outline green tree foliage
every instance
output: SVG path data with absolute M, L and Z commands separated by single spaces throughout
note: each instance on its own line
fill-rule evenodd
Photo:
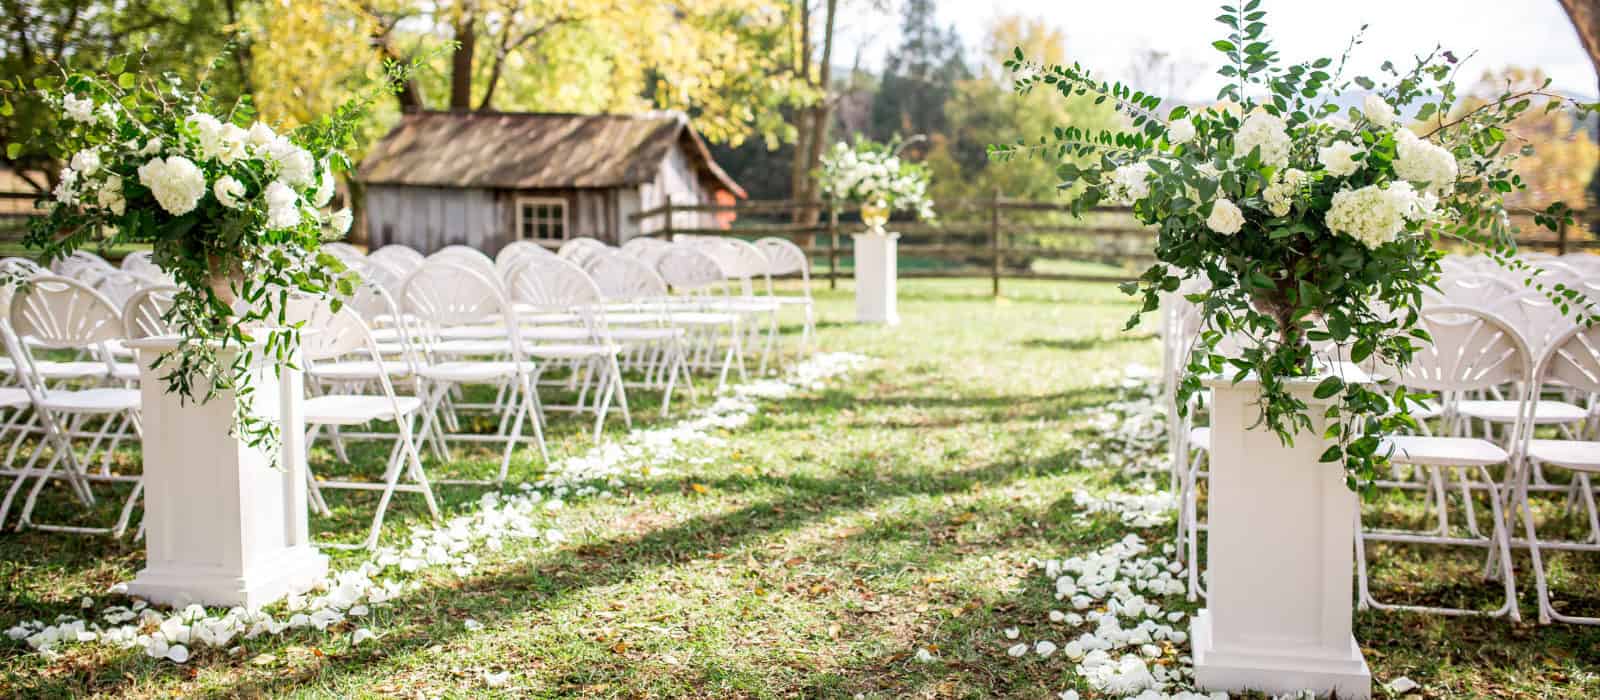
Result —
M 899 135 L 946 133 L 948 126 L 943 106 L 954 93 L 956 84 L 971 75 L 963 61 L 961 40 L 954 27 L 941 28 L 936 23 L 936 4 L 934 0 L 908 0 L 902 14 L 902 43 L 887 59 L 880 86 L 872 106 L 869 135 L 876 140 L 884 141 Z

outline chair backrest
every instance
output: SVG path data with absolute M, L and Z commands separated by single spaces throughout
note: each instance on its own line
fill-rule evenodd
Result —
M 509 308 L 499 284 L 490 277 L 468 266 L 449 260 L 430 260 L 407 278 L 400 300 L 401 310 L 435 327 L 470 325 L 504 320 Z
M 171 286 L 145 287 L 134 293 L 125 303 L 122 310 L 122 319 L 124 335 L 130 339 L 147 338 L 171 334 L 171 328 L 165 317 L 172 307 L 179 288 Z
M 399 244 L 391 244 L 379 248 L 368 254 L 367 258 L 371 261 L 382 262 L 408 274 L 423 263 L 425 256 L 420 252 L 407 246 Z
M 1521 336 L 1535 358 L 1540 357 L 1555 337 L 1562 334 L 1575 323 L 1575 319 L 1565 314 L 1543 293 L 1531 289 L 1518 294 L 1498 300 L 1487 309 L 1509 323 Z
M 610 255 L 597 260 L 589 273 L 603 297 L 612 301 L 632 301 L 664 298 L 668 293 L 667 284 L 652 266 L 642 260 L 626 255 Z
M 120 308 L 139 290 L 156 285 L 153 281 L 141 275 L 122 270 L 111 270 L 103 273 L 90 283 L 91 287 L 103 295 L 116 306 Z
M 609 246 L 593 238 L 581 237 L 568 240 L 560 248 L 557 254 L 559 258 L 570 261 L 581 267 L 594 258 L 605 254 L 610 250 Z
M 82 283 L 60 276 L 40 276 L 18 289 L 12 298 L 9 316 L 11 327 L 19 338 L 31 338 L 43 347 L 83 349 L 124 337 L 120 310 L 102 295 Z
M 480 250 L 460 245 L 450 245 L 427 257 L 426 262 L 441 261 L 446 261 L 469 268 L 482 275 L 486 275 L 492 280 L 498 280 L 494 260 Z
M 511 300 L 515 304 L 527 305 L 537 312 L 576 312 L 591 334 L 602 336 L 607 333 L 604 316 L 604 298 L 599 289 L 587 273 L 569 261 L 553 258 L 538 257 L 525 260 L 515 269 L 507 283 Z
M 629 239 L 621 245 L 620 251 L 630 255 L 635 255 L 652 250 L 658 251 L 670 246 L 669 242 L 646 235 L 641 235 Z
M 50 264 L 50 271 L 63 277 L 72 277 L 71 272 L 84 267 L 103 269 L 113 269 L 112 265 L 99 255 L 85 250 L 78 250 L 65 257 L 58 259 Z
M 1513 326 L 1501 317 L 1477 308 L 1459 305 L 1447 305 L 1423 309 L 1419 324 L 1432 338 L 1432 343 L 1422 343 L 1409 365 L 1399 368 L 1390 368 L 1397 382 L 1411 389 L 1444 392 L 1474 391 L 1515 383 L 1526 384 L 1531 378 L 1534 361 L 1531 351 Z
M 518 240 L 509 244 L 498 253 L 495 259 L 495 265 L 498 277 L 503 281 L 508 281 L 511 273 L 522 261 L 533 258 L 553 258 L 557 257 L 555 253 L 541 245 L 532 241 Z
M 754 245 L 765 255 L 768 261 L 767 274 L 774 276 L 798 274 L 809 284 L 810 260 L 802 248 L 789 239 L 777 237 L 768 237 L 756 241 Z
M 704 292 L 723 285 L 726 280 L 726 276 L 723 266 L 714 258 L 694 245 L 674 243 L 671 248 L 660 259 L 657 268 L 663 280 L 672 287 L 680 291 L 693 292 L 699 291 Z
M 1541 381 L 1558 380 L 1584 393 L 1600 394 L 1600 324 L 1585 328 L 1574 325 L 1553 339 L 1540 364 L 1539 377 Z
M 1522 288 L 1502 278 L 1480 274 L 1473 276 L 1440 279 L 1439 289 L 1444 298 L 1444 305 L 1455 305 L 1485 307 L 1497 301 L 1521 292 Z

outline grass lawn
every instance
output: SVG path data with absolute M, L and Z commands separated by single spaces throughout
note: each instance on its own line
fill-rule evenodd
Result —
M 821 293 L 821 347 L 874 358 L 852 376 L 766 404 L 750 423 L 631 476 L 604 496 L 573 495 L 548 521 L 567 536 L 560 544 L 509 541 L 463 578 L 437 567 L 407 577 L 417 584 L 362 623 L 380 636 L 354 645 L 347 625 L 244 640 L 233 653 L 201 648 L 182 666 L 101 643 L 66 647 L 50 658 L 0 638 L 0 697 L 171 696 L 416 697 L 1053 697 L 1071 687 L 1094 697 L 1066 654 L 1008 656 L 1018 640 L 1066 642 L 1083 630 L 1047 617 L 1060 606 L 1047 579 L 1028 561 L 1085 554 L 1136 532 L 1155 548 L 1171 539 L 1171 526 L 1135 529 L 1112 513 L 1087 513 L 1073 495 L 1135 490 L 1146 477 L 1113 464 L 1152 463 L 1153 453 L 1108 438 L 1118 421 L 1100 421 L 1107 404 L 1129 398 L 1118 373 L 1130 363 L 1157 364 L 1158 343 L 1149 330 L 1119 332 L 1131 308 L 1113 286 L 1007 281 L 1005 299 L 989 299 L 987 279 L 902 282 L 902 327 L 855 327 L 848 289 Z M 1363 611 L 1355 628 L 1379 684 L 1404 675 L 1420 684 L 1417 697 L 1600 697 L 1600 629 Z M 22 620 L 78 614 L 85 594 L 98 606 L 127 601 L 104 592 L 142 565 L 139 543 L 33 532 L 0 534 L 0 629 Z M 1479 554 L 1385 547 L 1374 581 L 1380 596 L 1487 604 L 1496 586 L 1474 578 Z M 1558 589 L 1579 611 L 1600 608 L 1600 555 L 1557 556 Z M 371 501 L 336 495 L 336 517 L 312 521 L 322 537 L 357 538 Z M 585 420 L 552 418 L 552 454 L 569 456 L 589 448 Z M 426 521 L 418 499 L 401 495 L 384 532 L 391 541 Z M 485 474 L 494 457 L 480 448 L 447 465 L 430 465 L 433 475 Z M 451 513 L 470 510 L 484 489 L 443 486 L 440 496 Z M 1389 521 L 1418 517 L 1415 505 L 1391 500 L 1371 506 Z M 631 396 L 639 423 L 660 426 L 650 394 Z M 357 465 L 381 460 L 382 445 L 354 450 Z M 326 473 L 341 470 L 320 445 L 312 460 Z M 513 483 L 537 477 L 536 464 L 514 464 Z M 1192 612 L 1196 607 L 1173 595 L 1160 601 L 1167 610 Z M 1522 582 L 1524 615 L 1533 613 L 1531 574 Z M 1161 662 L 1175 664 L 1187 645 L 1168 645 Z M 336 565 L 356 566 L 366 555 L 336 554 Z

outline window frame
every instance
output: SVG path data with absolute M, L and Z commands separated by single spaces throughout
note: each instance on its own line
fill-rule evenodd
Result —
M 538 242 L 563 242 L 569 240 L 571 236 L 568 202 L 565 198 L 546 196 L 516 196 L 515 201 L 515 220 L 517 239 Z M 560 216 L 559 221 L 553 218 L 540 219 L 535 215 L 531 234 L 526 233 L 525 220 L 526 207 L 535 206 L 559 206 Z M 561 237 L 540 237 L 539 226 L 559 222 Z

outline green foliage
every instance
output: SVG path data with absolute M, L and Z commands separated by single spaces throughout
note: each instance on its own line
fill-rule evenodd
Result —
M 1110 105 L 1126 119 L 1125 128 L 1096 130 L 1065 123 L 1035 145 L 1023 141 L 991 149 L 998 159 L 1039 151 L 1055 158 L 1061 188 L 1077 187 L 1072 210 L 1080 214 L 1106 202 L 1129 205 L 1140 222 L 1157 228 L 1156 264 L 1125 290 L 1142 301 L 1138 316 L 1161 308 L 1164 295 L 1181 294 L 1200 308 L 1201 327 L 1177 393 L 1183 405 L 1200 390 L 1204 375 L 1258 380 L 1262 422 L 1286 442 L 1313 425 L 1312 410 L 1324 413 L 1333 445 L 1323 459 L 1344 462 L 1352 488 L 1368 482 L 1385 467 L 1387 456 L 1378 452 L 1380 436 L 1414 424 L 1407 405 L 1423 398 L 1396 387 L 1327 378 L 1314 385 L 1311 406 L 1295 385 L 1331 370 L 1339 359 L 1378 368 L 1407 365 L 1426 335 L 1418 326 L 1423 293 L 1438 282 L 1440 238 L 1464 241 L 1515 267 L 1514 238 L 1502 197 L 1524 185 L 1511 166 L 1519 151 L 1505 148 L 1504 126 L 1539 100 L 1586 114 L 1594 109 L 1539 89 L 1507 92 L 1449 120 L 1456 101 L 1454 55 L 1437 49 L 1404 72 L 1385 62 L 1379 79 L 1344 76 L 1345 56 L 1284 65 L 1268 37 L 1260 0 L 1228 5 L 1216 19 L 1228 33 L 1212 45 L 1227 58 L 1220 106 L 1192 112 L 1181 105 L 1160 116 L 1161 99 L 1126 85 L 1097 79 L 1084 67 L 1032 64 L 1019 48 L 1005 63 L 1022 95 L 1041 85 L 1062 95 Z M 1559 203 L 1538 214 L 1538 224 L 1553 228 L 1571 216 Z M 1366 92 L 1363 109 L 1341 109 L 1338 98 L 1353 91 Z M 1411 110 L 1423 121 L 1416 133 L 1397 123 L 1395 115 Z M 1576 307 L 1578 296 L 1550 289 L 1556 301 Z
M 333 171 L 351 167 L 344 154 L 373 100 L 403 82 L 417 65 L 385 65 L 386 80 L 376 89 L 283 136 L 255 119 L 255 109 L 247 97 L 224 107 L 217 102 L 208 70 L 193 87 L 173 73 L 147 74 L 143 55 L 113 57 L 102 71 L 80 70 L 65 62 L 27 86 L 17 79 L 0 83 L 0 96 L 51 115 L 29 138 L 63 166 L 53 196 L 37 203 L 49 213 L 31 221 L 26 241 L 47 262 L 62 258 L 88 243 L 150 245 L 154 262 L 177 282 L 178 290 L 164 319 L 183 342 L 163 359 L 172 369 L 165 377 L 169 390 L 203 403 L 226 391 L 236 394 L 235 431 L 251 444 L 276 447 L 277 423 L 250 412 L 251 368 L 262 356 L 275 363 L 291 362 L 300 329 L 286 317 L 292 293 L 328 297 L 351 292 L 353 280 L 335 257 L 316 252 L 322 240 L 348 231 L 350 212 L 325 213 L 333 192 Z

